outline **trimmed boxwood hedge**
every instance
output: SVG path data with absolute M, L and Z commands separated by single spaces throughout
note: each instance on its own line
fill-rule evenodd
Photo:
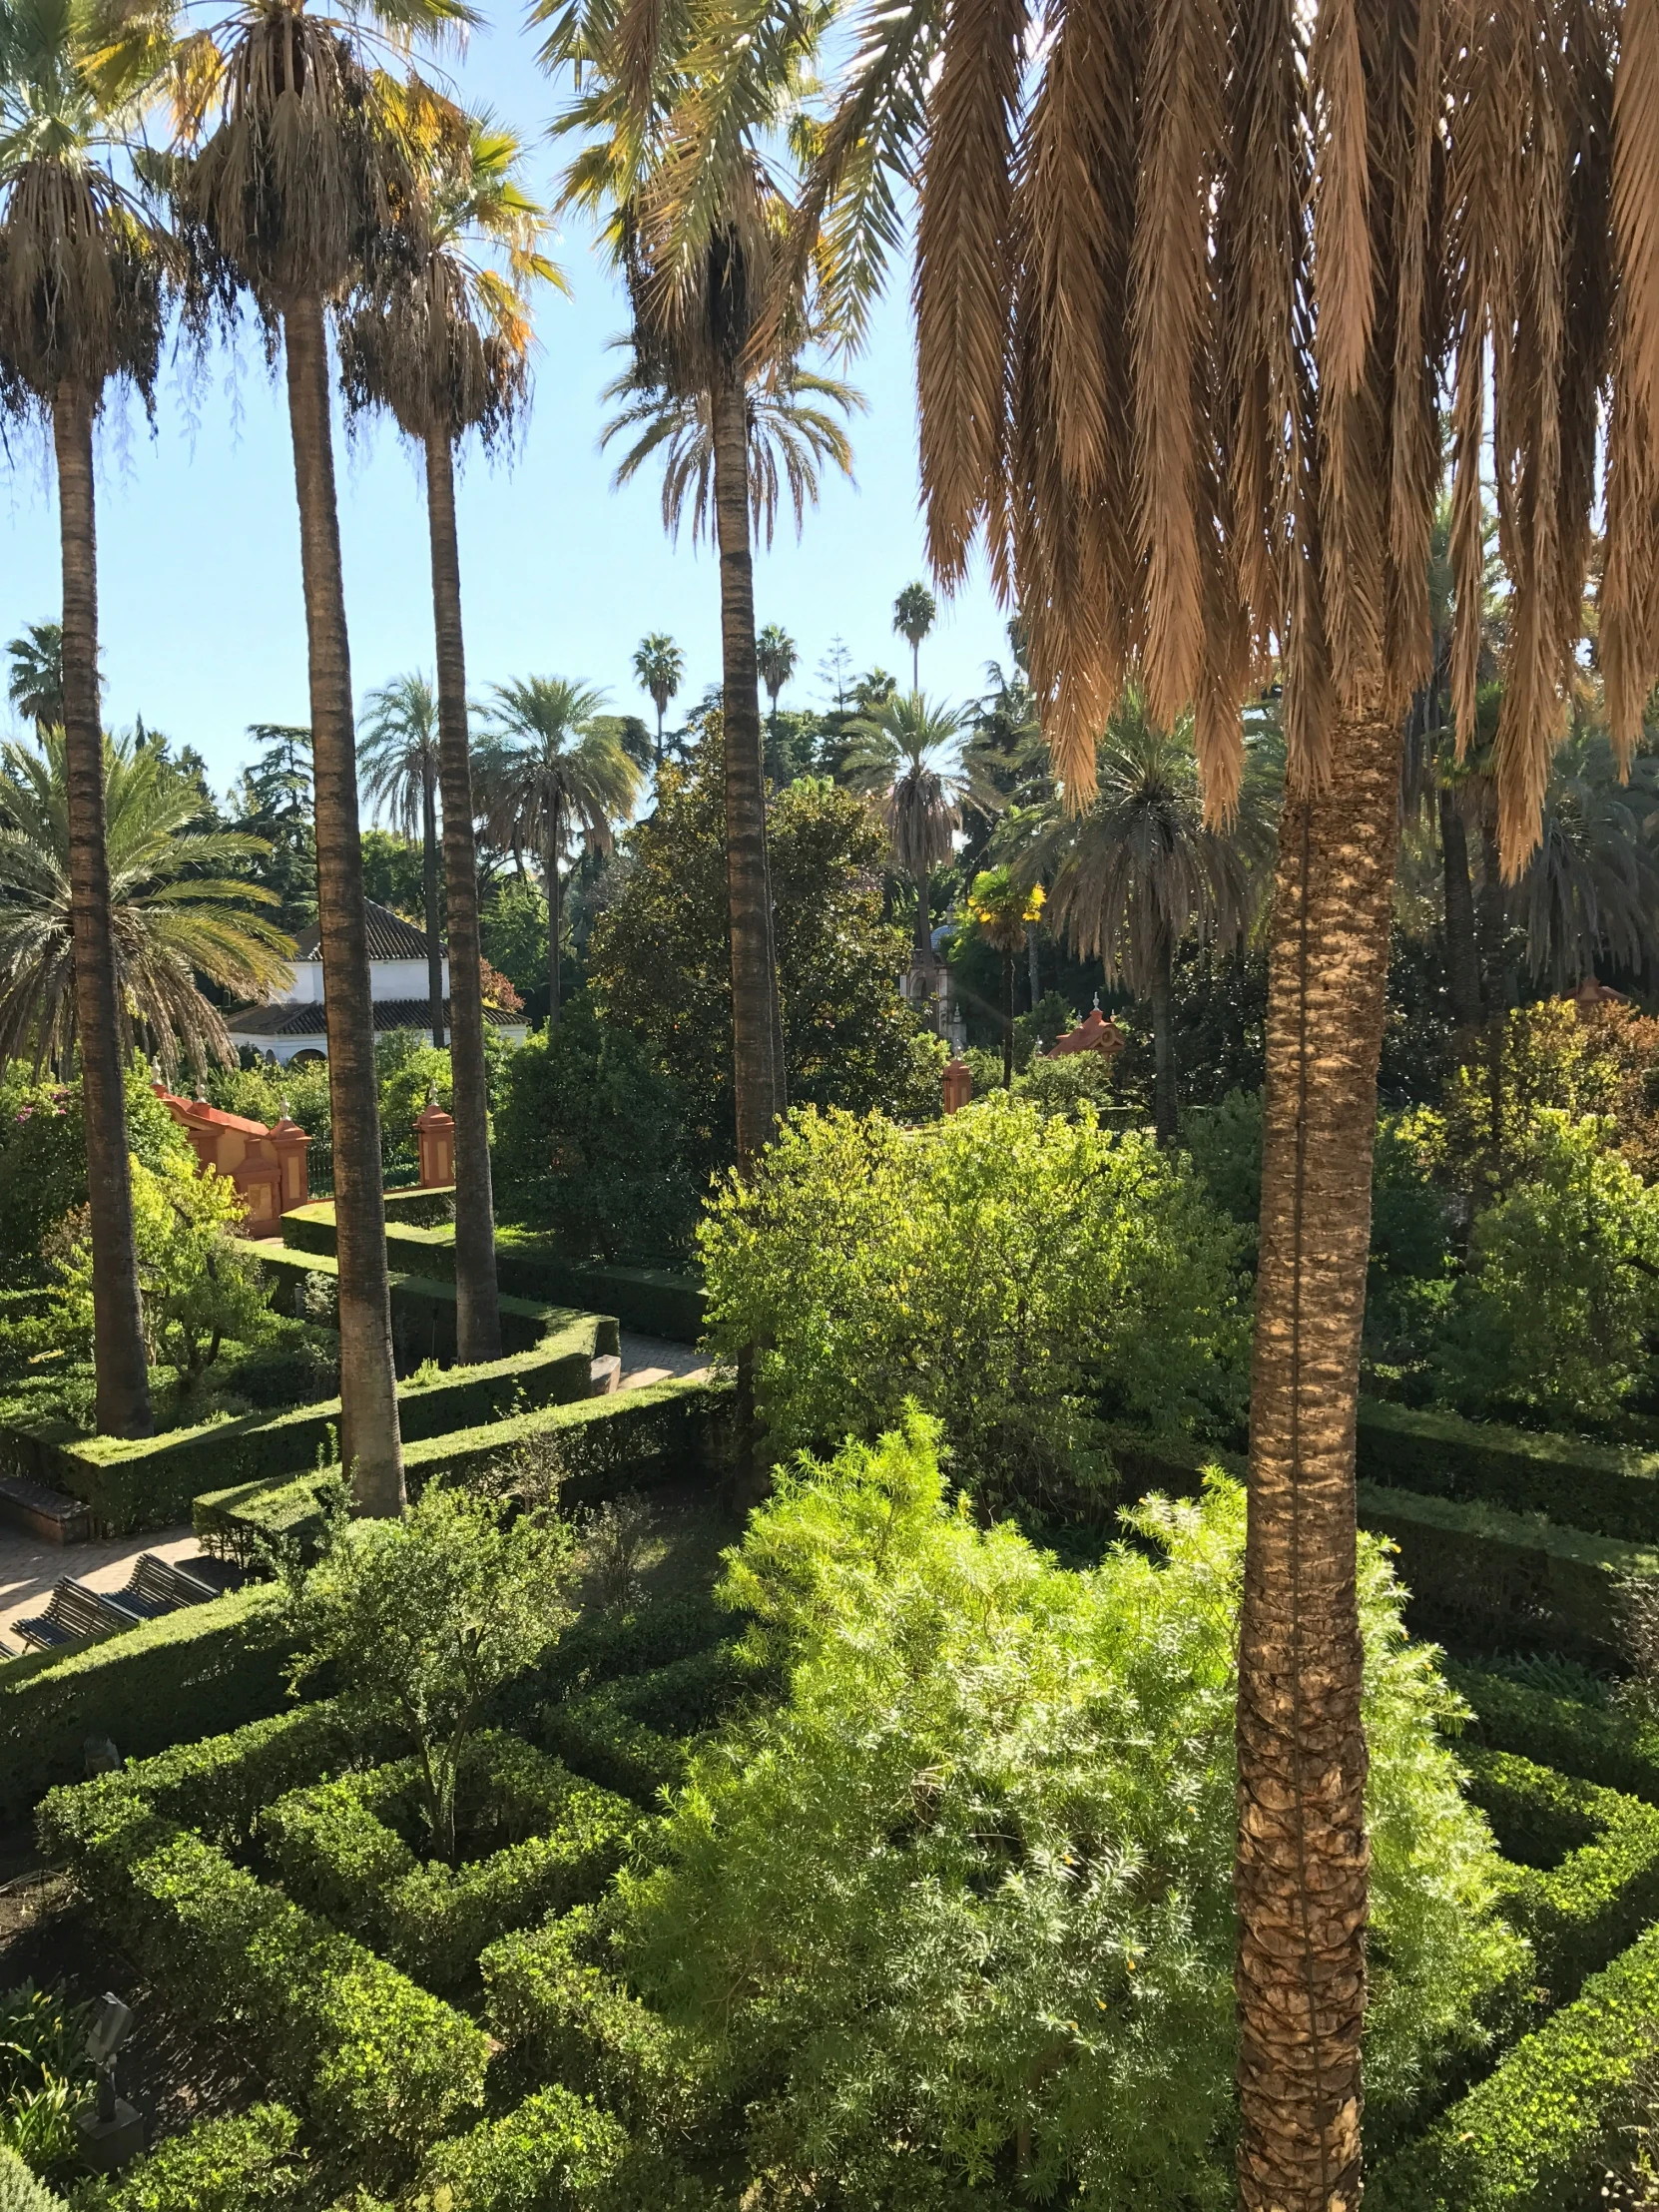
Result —
M 270 1592 L 252 1587 L 204 1604 L 182 1609 L 90 1643 L 29 1655 L 0 1666 L 0 1822 L 21 1821 L 46 1790 L 83 1775 L 87 1738 L 108 1738 L 124 1757 L 141 1758 L 185 1738 L 230 1729 L 276 1711 L 283 1701 L 284 1647 L 260 1631 Z
M 616 2119 L 560 2085 L 539 2089 L 515 2109 L 440 2144 L 431 2154 L 415 2191 L 402 2201 L 407 2212 L 585 2212 L 623 2162 L 629 2148 L 628 2137 Z
M 62 1431 L 0 1430 L 0 1447 L 36 1478 L 85 1499 L 96 1519 L 117 1532 L 169 1525 L 189 1516 L 193 1498 L 208 1485 L 291 1477 L 335 1453 L 341 1402 L 337 1398 L 272 1415 L 250 1415 L 136 1441 L 101 1436 L 62 1441 Z M 400 1384 L 397 1404 L 403 1440 L 410 1445 L 507 1418 L 525 1407 L 587 1399 L 594 1357 L 617 1350 L 617 1324 L 607 1316 L 573 1313 L 532 1351 L 484 1365 L 456 1370 L 430 1385 Z
M 624 1326 L 643 1334 L 696 1345 L 703 1335 L 705 1298 L 701 1282 L 694 1276 L 570 1258 L 547 1233 L 501 1224 L 496 1233 L 497 1276 L 501 1292 L 521 1298 L 590 1307 L 616 1315 Z M 422 1228 L 388 1215 L 387 1250 L 391 1267 L 419 1276 L 454 1280 L 454 1223 Z M 333 1202 L 321 1201 L 283 1215 L 283 1243 L 294 1251 L 331 1254 L 336 1248 Z
M 1481 1501 L 1517 1513 L 1534 1513 L 1602 1535 L 1644 1544 L 1659 1544 L 1659 1457 L 1557 1434 L 1538 1434 L 1436 1411 L 1421 1411 L 1368 1399 L 1360 1406 L 1357 1445 L 1360 1476 L 1392 1488 L 1434 1494 L 1461 1502 Z
M 232 2032 L 279 2097 L 297 2110 L 334 2160 L 375 2185 L 408 2174 L 432 2143 L 482 2106 L 488 2039 L 482 2029 L 345 1935 L 330 1929 L 227 1859 L 214 1845 L 153 1812 L 138 1794 L 107 1801 L 107 1822 L 58 1821 L 58 1792 L 42 1805 L 41 1832 L 60 1847 L 94 1913 L 137 1954 L 160 1988 L 194 2018 Z
M 1512 1754 L 1475 1750 L 1467 1754 L 1474 1799 L 1487 1814 L 1508 1866 L 1501 1877 L 1500 1910 L 1533 1943 L 1539 1979 L 1557 2005 L 1575 1995 L 1586 1977 L 1631 1942 L 1659 1912 L 1659 1809 L 1595 1784 L 1568 1777 Z
M 1472 1717 L 1465 1727 L 1464 1742 L 1531 1757 L 1548 1766 L 1659 1805 L 1659 1723 L 1620 1708 L 1598 1706 L 1556 1695 L 1479 1668 L 1449 1663 L 1445 1670 L 1451 1685 L 1471 1704 Z
M 1514 2046 L 1487 2078 L 1450 2107 L 1424 2136 L 1389 2159 L 1371 2176 L 1367 2191 L 1368 2212 L 1580 2212 L 1605 2166 L 1616 2156 L 1616 2133 L 1628 2117 L 1627 2097 L 1639 2067 L 1651 2060 L 1659 2011 L 1659 1926 L 1655 1926 L 1586 1985 L 1579 1997 Z
M 112 2181 L 98 2199 L 99 2212 L 267 2212 L 292 2206 L 303 2187 L 302 2157 L 293 2151 L 298 2119 L 282 2105 L 266 2102 L 239 2114 L 198 2120 L 181 2133 L 165 2140 Z
M 395 1272 L 388 1276 L 395 1357 L 399 1376 L 411 1372 L 429 1357 L 449 1366 L 457 1360 L 457 1294 L 452 1280 Z M 270 1248 L 260 1253 L 272 1305 L 280 1313 L 311 1319 L 306 1302 L 312 1280 L 327 1286 L 332 1315 L 337 1316 L 337 1261 L 334 1256 Z M 505 1296 L 499 1299 L 502 1352 L 508 1356 L 536 1349 L 547 1335 L 570 1321 L 570 1308 Z
M 1624 1576 L 1659 1573 L 1659 1551 L 1518 1515 L 1484 1504 L 1463 1504 L 1362 1481 L 1358 1487 L 1361 1525 L 1390 1536 L 1399 1547 L 1398 1571 L 1410 1594 L 1406 1617 L 1413 1631 L 1492 1648 L 1547 1649 L 1597 1666 L 1620 1657 L 1613 1588 Z

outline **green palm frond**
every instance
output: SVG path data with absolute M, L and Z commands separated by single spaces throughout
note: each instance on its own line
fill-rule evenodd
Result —
M 269 853 L 266 841 L 242 832 L 192 830 L 202 803 L 198 787 L 128 741 L 105 741 L 105 793 L 112 928 L 120 999 L 131 1044 L 136 1025 L 170 1070 L 183 1057 L 200 1076 L 210 1060 L 235 1064 L 222 1013 L 201 993 L 198 976 L 244 998 L 265 998 L 291 982 L 292 941 L 258 909 L 278 903 L 271 892 L 226 872 Z M 0 1063 L 15 1056 L 66 1068 L 77 1038 L 70 912 L 68 805 L 63 734 L 52 730 L 37 748 L 11 743 L 0 751 Z
M 439 736 L 437 703 L 432 684 L 418 672 L 398 676 L 368 696 L 358 730 L 358 771 L 363 793 L 375 809 L 407 842 L 419 842 L 423 833 L 424 812 L 439 777 Z
M 628 819 L 638 794 L 642 773 L 623 745 L 610 717 L 604 716 L 605 692 L 564 679 L 539 677 L 493 687 L 488 726 L 478 757 L 478 789 L 491 836 L 502 848 L 546 850 L 556 819 L 559 841 L 578 834 L 594 849 L 609 849 L 615 823 Z

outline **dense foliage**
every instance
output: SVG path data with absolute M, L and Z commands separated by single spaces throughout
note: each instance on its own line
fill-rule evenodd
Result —
M 754 1345 L 756 1397 L 775 1455 L 876 1434 L 911 1396 L 938 1418 L 960 1474 L 985 1502 L 1062 1496 L 1109 1473 L 1103 1415 L 1154 1428 L 1228 1420 L 1238 1409 L 1243 1323 L 1235 1286 L 1237 1241 L 1183 1163 L 1160 1155 L 1147 1134 L 1105 1132 L 1086 1103 L 1070 1118 L 997 1093 L 932 1126 L 910 1131 L 880 1116 L 797 1111 L 750 1184 L 727 1183 L 700 1229 L 711 1345 L 729 1356 Z
M 79 1086 L 35 1083 L 20 1062 L 0 1076 L 0 1287 L 44 1281 L 43 1243 L 50 1227 L 87 1202 L 86 1137 Z M 193 1162 L 194 1153 L 153 1090 L 149 1073 L 140 1062 L 132 1063 L 125 1083 L 129 1150 L 146 1167 L 158 1171 L 169 1161 Z
M 1243 1491 L 1215 1476 L 1201 1504 L 1146 1503 L 1133 1518 L 1145 1550 L 1119 1546 L 1092 1572 L 1065 1572 L 1006 1525 L 985 1530 L 945 1491 L 936 1424 L 910 1412 L 902 1432 L 786 1475 L 732 1557 L 722 1596 L 755 1617 L 752 1643 L 789 1673 L 788 1699 L 701 1755 L 671 1813 L 658 1868 L 624 1882 L 623 1951 L 638 1986 L 690 2034 L 746 2125 L 749 2163 L 791 2193 L 831 2175 L 830 2204 L 896 2212 L 1026 2196 L 1097 2209 L 1232 2203 L 1234 1637 L 1244 1533 Z M 1457 1712 L 1427 1647 L 1404 1640 L 1398 1590 L 1381 1545 L 1364 1538 L 1360 1551 L 1374 1884 L 1367 2123 L 1380 2138 L 1470 2039 L 1474 2003 L 1525 1964 L 1525 1947 L 1491 1917 L 1496 1858 L 1436 1734 Z
M 689 1248 L 697 1191 L 682 1157 L 681 1101 L 675 1086 L 632 1031 L 598 1020 L 585 994 L 566 1003 L 559 1027 L 534 1034 L 506 1063 L 494 1152 L 496 1206 L 507 1218 L 554 1230 L 572 1254 L 635 1262 L 681 1258 Z
M 920 1027 L 895 988 L 908 957 L 903 932 L 883 920 L 881 876 L 887 846 L 881 830 L 859 799 L 825 782 L 803 779 L 775 795 L 769 809 L 769 851 L 790 1100 L 918 1118 L 937 1114 L 943 1047 Z M 589 942 L 589 973 L 597 1013 L 638 1035 L 655 1061 L 679 1086 L 688 1119 L 687 1154 L 699 1172 L 730 1163 L 734 1152 L 730 953 L 728 937 L 723 784 L 717 760 L 705 748 L 687 770 L 667 769 L 658 782 L 656 812 L 630 831 L 615 887 Z

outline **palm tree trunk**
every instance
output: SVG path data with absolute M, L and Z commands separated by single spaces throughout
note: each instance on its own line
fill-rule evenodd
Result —
M 423 771 L 422 805 L 424 917 L 428 948 L 429 1010 L 433 1045 L 441 1051 L 445 1044 L 445 1034 L 439 913 L 436 811 L 433 773 L 429 766 Z
M 1011 946 L 1005 946 L 1002 955 L 1003 1082 L 1005 1089 L 1011 1089 L 1013 1065 L 1013 1051 L 1014 953 Z
M 663 760 L 663 736 L 665 711 L 660 703 L 657 707 L 657 728 L 654 767 L 660 773 Z
M 1479 962 L 1466 828 L 1453 794 L 1443 786 L 1437 796 L 1442 863 L 1447 982 L 1451 1016 L 1459 1041 L 1460 1057 L 1479 1028 L 1481 1008 Z
M 766 798 L 755 630 L 749 506 L 746 393 L 740 377 L 732 375 L 712 393 L 716 517 L 721 566 L 726 829 L 727 834 L 738 1165 L 746 1171 L 765 1147 L 784 1104 L 781 1022 L 767 848 Z
M 560 820 L 560 805 L 556 796 L 552 805 L 544 853 L 544 864 L 549 910 L 549 943 L 548 966 L 550 997 L 549 1032 L 558 1025 L 560 1012 L 560 939 L 562 919 L 562 890 L 558 866 Z
M 405 1503 L 389 1305 L 371 988 L 366 933 L 348 648 L 332 457 L 328 364 L 320 301 L 301 296 L 283 314 L 288 399 L 299 515 L 311 714 L 318 907 L 327 1040 L 338 1265 L 342 1454 L 358 1513 L 399 1515 Z
M 1035 1012 L 1041 993 L 1040 986 L 1040 973 L 1037 925 L 1033 923 L 1027 926 L 1026 941 L 1028 980 L 1030 999 L 1030 1011 Z
M 480 964 L 481 948 L 466 685 L 451 445 L 446 434 L 432 429 L 425 442 L 436 651 L 439 745 L 450 978 L 450 1040 L 455 1173 L 455 1263 L 458 1363 L 469 1366 L 501 1357 Z
M 1151 979 L 1150 997 L 1154 1042 L 1154 1128 L 1157 1142 L 1166 1148 L 1175 1145 L 1178 1134 L 1178 1108 L 1173 1026 L 1172 956 L 1168 936 L 1160 937 Z
M 65 381 L 54 395 L 53 422 L 60 509 L 62 584 L 62 668 L 75 1001 L 81 1062 L 93 1267 L 96 1415 L 100 1432 L 129 1438 L 152 1432 L 125 1111 L 121 1009 L 113 934 L 105 817 L 103 739 L 98 682 L 96 521 L 92 444 L 93 397 L 82 385 Z
M 1361 2036 L 1365 2005 L 1369 1852 L 1363 1816 L 1366 1771 L 1356 1579 L 1355 1449 L 1359 1360 L 1370 1239 L 1372 1169 L 1396 840 L 1401 727 L 1377 701 L 1374 712 L 1336 725 L 1330 786 L 1287 800 L 1282 820 L 1271 935 L 1260 1253 L 1253 1369 L 1249 1513 L 1239 1657 L 1237 1861 L 1241 2195 L 1249 2212 L 1333 2212 L 1360 2202 Z

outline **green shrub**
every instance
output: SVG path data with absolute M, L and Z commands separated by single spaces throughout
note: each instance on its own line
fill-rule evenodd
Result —
M 635 1675 L 689 1656 L 721 1640 L 730 1632 L 730 1617 L 699 1591 L 677 1599 L 642 1605 L 630 1612 L 580 1618 L 538 1665 L 532 1680 L 543 1695 L 561 1687 L 588 1688 L 622 1675 Z
M 1426 2136 L 1373 2172 L 1366 2202 L 1378 2212 L 1580 2212 L 1611 2158 L 1632 2083 L 1651 2053 L 1659 2002 L 1659 1927 L 1654 1927 L 1584 1988 L 1580 1996 L 1515 2046 L 1484 2081 L 1447 2110 Z
M 659 1840 L 660 1866 L 621 1878 L 619 1958 L 633 1988 L 693 2040 L 745 2115 L 749 2164 L 785 2190 L 832 2172 L 843 2207 L 942 2207 L 992 2183 L 1017 2151 L 1030 2195 L 1070 2191 L 1099 2208 L 1229 2200 L 1232 2186 L 1236 1622 L 1244 1536 L 1243 1489 L 1217 1474 L 1198 1505 L 1147 1502 L 1133 1524 L 1165 1564 L 1123 1545 L 1091 1572 L 1066 1573 L 1005 1523 L 983 1531 L 944 1495 L 933 1424 L 912 1413 L 904 1433 L 784 1477 L 735 1552 L 722 1593 L 756 1615 L 752 1644 L 787 1667 L 790 1695 L 698 1753 Z M 1402 1635 L 1399 1593 L 1382 1546 L 1362 1540 L 1358 1561 L 1366 1662 L 1373 1944 L 1368 2039 L 1368 2112 L 1377 2128 L 1397 2128 L 1474 2039 L 1473 2008 L 1524 1965 L 1524 1947 L 1491 1914 L 1499 1863 L 1434 1730 L 1456 1716 L 1429 1652 Z
M 45 1281 L 42 1255 L 48 1232 L 55 1224 L 87 1202 L 87 1154 L 80 1086 L 33 1082 L 18 1061 L 0 1076 L 0 1248 L 8 1283 Z M 125 1104 L 129 1150 L 145 1168 L 158 1171 L 171 1161 L 195 1164 L 191 1146 L 153 1091 L 149 1071 L 135 1059 L 126 1073 Z
M 499 1205 L 511 1218 L 549 1228 L 572 1258 L 634 1261 L 685 1258 L 697 1209 L 697 1190 L 683 1158 L 683 1109 L 674 1085 L 632 1031 L 598 1021 L 584 993 L 565 1006 L 559 1026 L 530 1039 L 509 1063 L 493 1164 Z
M 1181 1138 L 1199 1178 L 1215 1206 L 1248 1236 L 1253 1254 L 1261 1207 L 1263 1103 L 1260 1091 L 1234 1091 L 1212 1106 L 1191 1107 L 1182 1115 Z
M 227 1860 L 215 1847 L 130 1800 L 106 1803 L 107 1826 L 83 1825 L 71 1864 L 92 1908 L 136 1952 L 163 1992 L 198 2020 L 232 2033 L 282 2099 L 294 2105 L 334 2156 L 358 2166 L 368 2181 L 405 2172 L 425 2148 L 481 2103 L 487 2043 L 482 2031 L 345 1935 L 330 1930 Z
M 1092 1051 L 1056 1058 L 1032 1057 L 1024 1076 L 1015 1085 L 1016 1094 L 1046 1114 L 1073 1114 L 1085 1101 L 1103 1113 L 1119 1104 L 1114 1092 L 1111 1064 L 1103 1055 Z
M 539 2090 L 513 2110 L 439 2146 L 430 2156 L 416 2189 L 404 2200 L 405 2212 L 578 2212 L 616 2169 L 627 2151 L 627 2137 L 617 2122 L 565 2088 L 555 2085 Z
M 40 2181 L 29 2166 L 12 2150 L 0 2143 L 0 2212 L 68 2212 L 63 2200 Z
M 418 1801 L 438 1855 L 452 1858 L 455 1845 L 455 1788 L 463 1749 L 482 1723 L 485 1702 L 503 1683 L 532 1666 L 570 1616 L 571 1539 L 567 1525 L 537 1509 L 511 1516 L 504 1500 L 432 1483 L 401 1520 L 338 1517 L 330 1524 L 320 1562 L 307 1570 L 290 1561 L 283 1572 L 281 1616 L 296 1649 L 290 1677 L 296 1685 L 325 1667 L 337 1679 L 339 1709 L 361 1733 L 399 1735 L 416 1757 Z
M 920 1131 L 838 1113 L 794 1113 L 749 1183 L 730 1182 L 715 1199 L 701 1229 L 711 1345 L 729 1357 L 755 1346 L 755 1393 L 774 1455 L 874 1435 L 912 1394 L 942 1421 L 957 1471 L 984 1504 L 1070 1495 L 1109 1480 L 1101 1411 L 1154 1429 L 1238 1409 L 1244 1322 L 1236 1295 L 1237 1242 L 1184 1166 L 1137 1132 L 1113 1137 L 1092 1119 L 1046 1118 L 1033 1107 L 1000 1097 Z
M 1521 1863 L 1505 1869 L 1499 1888 L 1504 1916 L 1532 1942 L 1538 1977 L 1556 2004 L 1575 1995 L 1585 1978 L 1628 1944 L 1659 1912 L 1659 1809 L 1507 1754 L 1475 1751 L 1464 1754 L 1472 1773 L 1472 1796 L 1488 1816 L 1504 1857 Z
M 1447 1668 L 1452 1684 L 1473 1710 L 1467 1733 L 1471 1741 L 1494 1749 L 1528 1755 L 1565 1773 L 1576 1775 L 1659 1805 L 1659 1724 L 1638 1712 L 1593 1705 L 1557 1695 L 1487 1670 L 1455 1666 Z
M 1482 1501 L 1516 1513 L 1540 1513 L 1577 1528 L 1638 1543 L 1659 1543 L 1659 1457 L 1574 1437 L 1530 1432 L 1440 1411 L 1421 1411 L 1366 1398 L 1360 1406 L 1357 1452 L 1360 1474 L 1376 1482 L 1464 1501 Z
M 21 2158 L 37 2175 L 54 2175 L 79 2163 L 79 2146 L 74 2113 L 84 2103 L 94 2074 L 86 2048 L 89 2006 L 70 2001 L 61 1989 L 41 1989 L 30 1979 L 0 1993 L 0 2144 Z
M 199 2120 L 179 2135 L 166 2140 L 113 2181 L 97 2198 L 98 2212 L 261 2212 L 292 2205 L 302 2174 L 294 2148 L 298 2125 L 295 2115 L 279 2104 L 267 2103 L 232 2116 Z
M 676 1786 L 685 1776 L 688 1755 L 685 1746 L 630 1716 L 620 1705 L 610 1684 L 594 1693 L 540 1709 L 539 1732 L 544 1743 L 577 1771 L 646 1807 L 655 1807 L 663 1791 Z
M 286 1649 L 273 1632 L 269 1590 L 250 1588 L 205 1604 L 176 1611 L 89 1645 L 29 1655 L 0 1666 L 0 1822 L 21 1821 L 46 1790 L 82 1775 L 88 1737 L 108 1738 L 128 1758 L 144 1758 L 181 1738 L 235 1727 L 274 1711 L 282 1701 Z

